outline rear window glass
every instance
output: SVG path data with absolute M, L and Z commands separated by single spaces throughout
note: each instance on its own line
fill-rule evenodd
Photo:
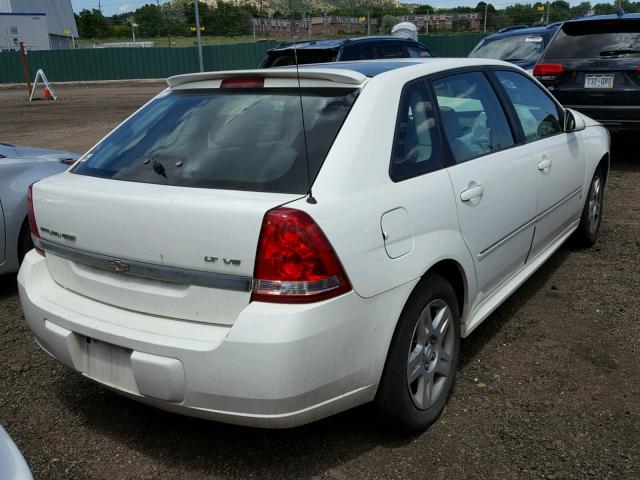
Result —
M 315 89 L 269 89 L 258 90 L 228 90 L 170 91 L 149 103 L 88 153 L 83 161 L 73 169 L 73 173 L 129 181 L 178 186 L 287 193 L 305 193 L 308 188 L 307 165 L 301 109 L 301 100 L 304 110 L 310 178 L 315 178 L 357 94 L 357 90 L 337 88 Z
M 544 41 L 542 35 L 519 35 L 515 36 L 504 37 L 491 40 L 483 40 L 469 55 L 469 57 L 498 59 L 512 62 L 524 60 L 530 60 L 535 61 L 542 55 L 544 48 Z
M 568 23 L 564 24 L 551 44 L 545 57 L 553 59 L 591 58 L 602 58 L 622 56 L 640 56 L 640 21 L 632 20 L 604 20 L 602 21 L 588 21 Z

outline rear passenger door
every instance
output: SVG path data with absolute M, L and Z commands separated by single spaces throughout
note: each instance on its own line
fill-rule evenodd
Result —
M 516 115 L 521 125 L 525 139 L 535 162 L 539 195 L 536 229 L 531 251 L 530 258 L 534 257 L 567 229 L 579 217 L 584 200 L 582 189 L 585 175 L 585 166 L 584 153 L 580 145 L 580 132 L 564 132 L 562 110 L 552 98 L 531 79 L 519 72 L 496 70 L 495 74 L 514 106 Z
M 510 275 L 524 264 L 533 238 L 533 223 L 537 210 L 537 171 L 527 145 L 516 145 L 513 129 L 491 83 L 483 71 L 466 71 L 433 79 L 431 84 L 436 97 L 441 124 L 448 141 L 449 155 L 453 164 L 447 170 L 452 184 L 457 206 L 460 228 L 464 239 L 473 257 L 477 272 L 478 302 L 486 298 Z

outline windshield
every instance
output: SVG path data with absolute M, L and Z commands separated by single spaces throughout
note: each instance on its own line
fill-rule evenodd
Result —
M 72 173 L 129 181 L 179 186 L 288 193 L 306 193 L 308 189 L 306 149 L 309 155 L 310 179 L 315 178 L 357 94 L 357 90 L 337 88 L 313 89 L 269 89 L 255 90 L 238 89 L 228 90 L 169 91 L 148 104 L 90 151 L 74 169 Z M 301 110 L 301 97 L 304 110 L 308 144 L 305 150 Z
M 544 49 L 544 43 L 542 35 L 519 35 L 486 40 L 483 40 L 469 55 L 469 57 L 486 58 L 496 59 L 510 61 L 527 60 L 536 61 L 541 55 Z
M 640 20 L 615 20 L 588 21 L 565 23 L 560 30 L 554 40 L 550 45 L 546 57 L 554 59 L 590 58 L 597 58 L 623 56 L 640 56 Z

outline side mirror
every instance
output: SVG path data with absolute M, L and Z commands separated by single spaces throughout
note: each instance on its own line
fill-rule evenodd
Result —
M 584 119 L 581 114 L 570 109 L 565 109 L 564 126 L 564 132 L 571 132 L 580 131 L 585 129 L 585 124 Z

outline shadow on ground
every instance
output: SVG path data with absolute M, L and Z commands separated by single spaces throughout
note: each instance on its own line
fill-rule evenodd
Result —
M 8 274 L 6 275 L 0 275 L 0 300 L 4 300 L 17 294 L 17 282 L 15 274 Z

